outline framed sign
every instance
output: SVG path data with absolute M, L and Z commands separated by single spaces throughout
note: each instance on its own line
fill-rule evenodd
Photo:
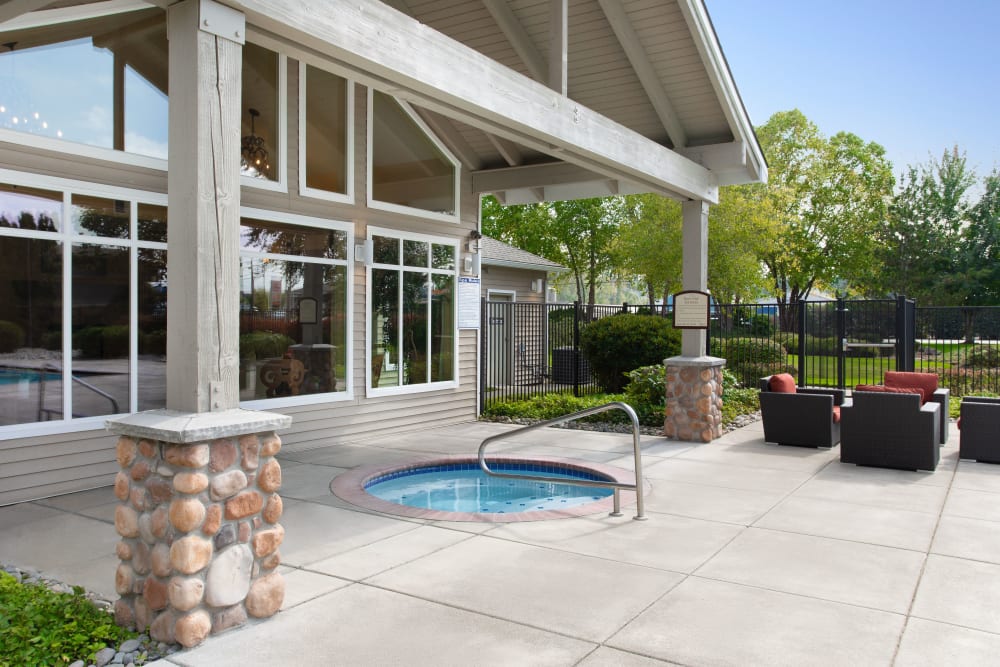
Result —
M 299 302 L 299 321 L 303 324 L 317 324 L 317 299 L 310 297 L 302 297 Z
M 673 300 L 674 328 L 683 329 L 708 329 L 710 313 L 710 293 L 694 290 L 689 290 L 676 293 Z
M 458 292 L 458 328 L 463 329 L 476 329 L 480 328 L 481 313 L 480 278 L 476 277 L 459 277 Z

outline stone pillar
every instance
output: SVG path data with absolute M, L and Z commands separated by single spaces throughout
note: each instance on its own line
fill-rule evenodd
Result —
M 665 436 L 687 441 L 709 442 L 721 435 L 721 413 L 723 388 L 722 369 L 725 363 L 724 359 L 704 356 L 700 357 L 679 356 L 666 359 L 666 400 L 664 430 Z
M 277 570 L 284 530 L 279 522 L 282 512 L 280 464 L 274 457 L 282 445 L 274 430 L 289 427 L 291 417 L 236 409 L 218 413 L 194 414 L 163 410 L 141 413 L 108 423 L 109 430 L 119 435 L 116 451 L 121 470 L 115 479 L 115 494 L 121 502 L 115 512 L 115 527 L 122 539 L 115 548 L 120 561 L 114 578 L 119 598 L 114 609 L 117 624 L 149 632 L 154 639 L 193 647 L 210 635 L 245 623 L 249 618 L 266 618 L 278 611 L 284 599 L 284 580 Z

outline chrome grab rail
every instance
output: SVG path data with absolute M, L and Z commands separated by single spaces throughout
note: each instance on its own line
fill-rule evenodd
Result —
M 39 388 L 39 398 L 38 405 L 39 421 L 47 421 L 49 417 L 55 414 L 63 415 L 65 411 L 52 408 L 48 408 L 44 407 L 44 403 L 46 374 L 50 370 L 56 373 L 59 373 L 61 378 L 63 372 L 61 367 L 60 367 L 47 362 L 42 364 L 42 369 L 39 379 L 40 383 Z M 71 382 L 76 383 L 91 391 L 96 393 L 110 401 L 112 408 L 111 414 L 120 414 L 120 409 L 117 400 L 110 394 L 89 383 L 74 375 L 70 375 Z M 72 417 L 81 417 L 86 415 L 72 414 Z M 42 419 L 43 413 L 47 419 Z
M 478 451 L 479 466 L 486 474 L 495 477 L 559 483 L 590 487 L 612 488 L 614 506 L 610 516 L 621 516 L 620 505 L 620 489 L 634 490 L 636 494 L 636 512 L 635 520 L 645 520 L 642 485 L 641 450 L 638 418 L 633 408 L 624 402 L 613 402 L 604 405 L 579 411 L 571 414 L 525 426 L 517 430 L 491 436 L 483 440 Z M 493 471 L 488 467 L 485 456 L 485 450 L 491 444 L 525 432 L 565 423 L 588 416 L 612 410 L 619 409 L 628 414 L 632 423 L 632 428 L 635 474 L 636 482 L 632 484 L 610 481 L 575 479 L 569 481 L 565 478 L 558 478 L 542 475 L 531 475 Z

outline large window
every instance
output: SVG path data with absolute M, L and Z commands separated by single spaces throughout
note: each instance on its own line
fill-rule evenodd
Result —
M 414 387 L 433 388 L 456 381 L 456 272 L 457 242 L 416 235 L 404 235 L 386 230 L 370 229 L 374 262 L 370 269 L 369 336 L 369 393 L 378 394 L 380 390 Z
M 0 434 L 6 432 L 2 427 L 46 421 L 68 422 L 165 406 L 166 300 L 166 210 L 164 197 L 111 188 L 104 192 L 85 191 L 54 179 L 38 179 L 37 183 L 23 184 L 0 173 L 0 303 L 6 304 L 0 316 Z
M 106 16 L 99 21 L 77 21 L 51 26 L 0 31 L 0 117 L 0 128 L 42 141 L 62 140 L 163 159 L 167 157 L 167 47 L 165 13 L 158 8 Z
M 459 165 L 419 117 L 409 106 L 388 95 L 370 89 L 369 103 L 369 204 L 374 207 L 410 213 L 418 212 L 428 217 L 457 222 Z
M 348 392 L 350 377 L 350 286 L 348 250 L 352 242 L 349 224 L 245 209 L 241 223 L 240 370 L 240 397 L 243 401 Z
M 277 53 L 247 42 L 243 48 L 241 152 L 241 174 L 256 185 L 271 183 L 279 185 L 283 183 L 285 173 L 282 154 L 285 146 L 285 116 L 283 88 L 285 59 Z
M 353 127 L 353 85 L 345 79 L 315 67 L 300 62 L 299 100 L 300 132 L 299 150 L 300 160 L 300 191 L 306 195 L 340 201 L 353 202 L 353 157 L 350 150 Z

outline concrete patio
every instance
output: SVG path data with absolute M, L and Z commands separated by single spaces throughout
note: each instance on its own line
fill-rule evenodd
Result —
M 281 548 L 287 595 L 277 617 L 220 635 L 156 665 L 587 665 L 933 665 L 988 664 L 1000 653 L 1000 466 L 958 460 L 958 432 L 954 428 L 935 474 L 864 468 L 839 463 L 839 451 L 765 445 L 759 422 L 708 444 L 680 443 L 657 437 L 643 437 L 648 522 L 603 516 L 512 524 L 460 523 L 399 518 L 357 509 L 329 493 L 330 480 L 349 468 L 443 454 L 472 454 L 484 437 L 513 427 L 480 422 L 325 448 L 282 452 L 285 541 Z M 0 558 L 114 597 L 115 497 L 109 488 L 0 508 Z M 631 468 L 631 436 L 547 428 L 529 433 L 496 451 L 569 457 Z

